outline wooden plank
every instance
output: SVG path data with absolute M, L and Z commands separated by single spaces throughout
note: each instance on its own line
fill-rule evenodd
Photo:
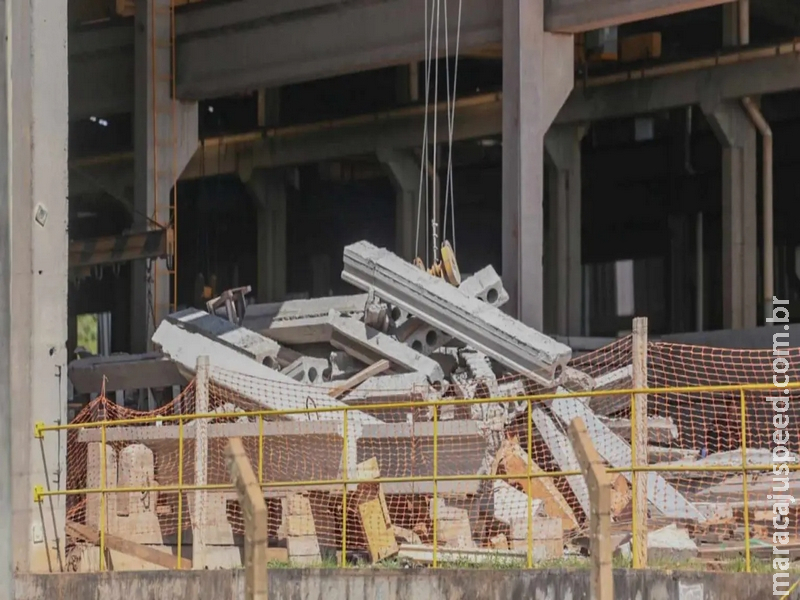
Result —
M 544 501 L 544 511 L 550 517 L 561 518 L 563 529 L 568 531 L 576 528 L 578 524 L 575 516 L 567 501 L 555 485 L 552 478 L 544 477 L 532 478 L 529 485 L 527 477 L 529 459 L 526 452 L 515 441 L 505 440 L 498 452 L 498 467 L 502 466 L 503 471 L 507 474 L 517 476 L 517 478 L 509 479 L 509 483 L 519 487 L 533 498 Z M 543 470 L 535 463 L 531 463 L 531 474 L 543 473 Z M 497 472 L 493 467 L 493 474 Z
M 590 524 L 590 552 L 592 568 L 591 591 L 594 600 L 613 600 L 612 548 L 611 543 L 611 479 L 606 471 L 605 466 L 592 441 L 585 424 L 581 418 L 577 418 L 569 423 L 568 435 L 587 482 L 591 499 Z
M 635 488 L 634 518 L 637 525 L 634 529 L 632 541 L 633 563 L 634 568 L 647 568 L 647 536 L 648 474 L 643 472 L 633 474 L 632 484 Z M 642 389 L 647 387 L 647 362 L 648 324 L 647 317 L 633 319 L 632 358 L 633 372 L 632 376 L 634 389 Z M 648 458 L 647 453 L 648 434 L 647 399 L 647 394 L 635 394 L 634 402 L 635 410 L 635 439 L 631 440 L 632 447 L 635 451 L 635 466 L 646 466 Z
M 247 456 L 244 446 L 240 438 L 231 438 L 226 451 L 226 459 L 229 472 L 236 488 L 244 519 L 245 531 L 245 600 L 268 600 L 268 580 L 267 576 L 268 548 L 268 512 L 261 488 Z
M 177 556 L 160 551 L 128 540 L 118 536 L 105 533 L 104 538 L 106 548 L 170 570 L 178 569 Z M 67 521 L 65 526 L 67 534 L 84 540 L 95 545 L 100 543 L 100 532 L 83 524 L 72 521 Z M 193 568 L 190 560 L 182 558 L 180 568 L 187 569 Z
M 340 385 L 328 392 L 329 397 L 336 398 L 356 387 L 368 379 L 381 373 L 389 369 L 391 364 L 388 360 L 382 359 L 368 366 L 345 381 Z
M 398 548 L 385 496 L 381 484 L 373 483 L 358 483 L 356 497 L 366 499 L 358 504 L 358 511 L 366 538 L 372 562 L 374 563 L 397 554 Z M 380 477 L 380 470 L 378 460 L 374 457 L 357 465 L 357 479 L 374 479 Z

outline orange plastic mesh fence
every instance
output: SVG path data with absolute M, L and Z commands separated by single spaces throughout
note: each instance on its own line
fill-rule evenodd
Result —
M 68 431 L 68 490 L 131 488 L 135 491 L 106 493 L 105 518 L 101 514 L 99 493 L 82 493 L 68 497 L 68 519 L 98 529 L 103 518 L 106 532 L 143 544 L 175 546 L 180 526 L 183 545 L 191 547 L 191 532 L 202 529 L 207 546 L 235 546 L 245 527 L 226 464 L 225 448 L 230 437 L 242 437 L 253 467 L 265 486 L 271 543 L 287 547 L 288 560 L 301 564 L 319 561 L 342 548 L 343 513 L 346 509 L 346 549 L 374 560 L 395 554 L 397 543 L 434 544 L 441 550 L 487 548 L 509 551 L 512 559 L 525 560 L 529 551 L 534 562 L 563 556 L 565 546 L 581 547 L 590 497 L 566 434 L 566 425 L 577 415 L 584 419 L 596 448 L 610 468 L 631 467 L 631 396 L 613 391 L 631 388 L 631 338 L 625 338 L 597 351 L 574 359 L 564 379 L 566 389 L 544 390 L 519 377 L 449 386 L 436 408 L 421 403 L 438 392 L 428 388 L 344 395 L 342 403 L 326 396 L 330 389 L 278 384 L 212 367 L 208 393 L 209 412 L 221 414 L 207 421 L 206 492 L 196 492 L 195 420 L 183 423 L 182 460 L 178 421 L 106 426 L 106 486 L 101 485 L 101 428 Z M 640 475 L 648 479 L 649 530 L 677 524 L 699 548 L 701 557 L 734 556 L 745 537 L 742 473 L 718 468 L 742 468 L 741 391 L 688 391 L 647 394 L 647 463 L 674 468 Z M 648 385 L 653 388 L 772 384 L 772 350 L 726 350 L 653 342 L 648 345 Z M 746 391 L 747 459 L 749 465 L 770 465 L 773 442 L 774 390 Z M 195 384 L 191 384 L 173 403 L 148 414 L 121 408 L 101 396 L 76 417 L 77 424 L 195 413 Z M 749 473 L 750 536 L 770 543 L 772 473 Z M 631 531 L 631 473 L 615 473 L 612 498 L 613 528 L 622 537 Z M 525 394 L 580 392 L 595 389 L 589 397 L 532 400 L 530 413 Z M 787 357 L 789 382 L 799 381 L 800 349 L 791 349 Z M 790 390 L 788 423 L 800 421 L 800 390 Z M 302 412 L 259 417 L 245 413 L 267 408 Z M 796 425 L 788 429 L 791 449 L 798 452 Z M 331 403 L 349 406 L 347 413 L 320 410 Z M 183 494 L 149 488 L 188 485 Z M 800 496 L 797 476 L 792 472 L 789 493 Z M 464 398 L 493 398 L 487 403 L 458 403 Z M 792 541 L 797 542 L 796 519 L 792 518 Z M 361 481 L 345 488 L 344 479 Z M 364 480 L 386 479 L 378 485 Z

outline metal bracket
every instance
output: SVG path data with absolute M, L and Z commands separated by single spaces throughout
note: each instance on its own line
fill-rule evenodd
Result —
M 34 426 L 34 437 L 37 439 L 43 439 L 44 435 L 44 431 L 45 423 L 43 422 L 36 422 Z
M 44 493 L 44 487 L 40 485 L 36 485 L 33 489 L 34 503 L 39 504 L 42 502 Z

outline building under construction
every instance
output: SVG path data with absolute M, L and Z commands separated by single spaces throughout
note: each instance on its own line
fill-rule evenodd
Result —
M 413 472 L 415 428 L 404 434 L 407 418 L 447 422 L 464 460 L 451 476 L 511 474 L 512 458 L 564 473 L 577 465 L 558 449 L 571 418 L 585 417 L 603 459 L 614 468 L 632 465 L 629 399 L 613 406 L 558 399 L 544 412 L 513 399 L 544 391 L 581 392 L 637 387 L 629 337 L 581 360 L 578 355 L 629 333 L 633 316 L 647 316 L 651 338 L 741 348 L 772 348 L 772 334 L 760 329 L 778 297 L 791 309 L 800 295 L 800 236 L 789 225 L 797 219 L 800 112 L 800 4 L 793 0 L 178 0 L 6 0 L 2 20 L 7 37 L 3 150 L 5 198 L 0 215 L 0 332 L 8 360 L 0 363 L 0 441 L 14 448 L 14 471 L 0 472 L 12 485 L 14 560 L 18 571 L 57 571 L 53 537 L 91 542 L 107 505 L 57 496 L 58 490 L 106 487 L 106 444 L 93 432 L 58 429 L 77 414 L 88 423 L 143 412 L 196 412 L 197 360 L 261 381 L 264 389 L 218 374 L 209 410 L 301 410 L 348 405 L 361 431 L 344 477 L 374 458 L 395 482 L 379 492 L 390 496 L 385 517 L 417 544 L 427 538 L 414 528 L 431 517 L 398 525 L 392 502 L 412 504 L 431 490 L 398 480 Z M 665 392 L 647 409 L 651 429 L 642 452 L 659 464 L 744 451 L 746 463 L 770 442 L 747 446 L 746 426 L 720 413 L 738 415 L 738 396 L 713 398 L 714 415 L 686 408 Z M 664 347 L 652 351 L 651 387 L 762 383 L 771 373 L 767 355 L 710 353 L 701 359 Z M 515 520 L 494 513 L 491 530 L 477 500 L 488 493 L 496 508 L 533 492 L 523 486 L 486 489 L 476 483 L 449 491 L 473 503 L 441 507 L 459 515 L 452 547 L 501 547 L 513 553 Z M 739 522 L 742 510 L 711 514 L 728 490 L 708 488 L 658 475 L 644 489 L 653 511 L 668 520 Z M 175 435 L 118 431 L 113 468 L 153 476 L 178 454 Z M 502 415 L 455 407 L 451 414 L 375 414 L 363 406 L 395 396 L 421 399 L 506 398 Z M 181 521 L 164 528 L 164 513 L 138 512 L 111 493 L 117 530 L 142 545 L 174 548 Z M 581 528 L 589 507 L 585 483 L 566 478 L 545 490 L 558 533 L 553 555 L 561 556 L 563 532 Z M 274 468 L 302 481 L 323 477 L 296 457 Z M 335 526 L 325 535 L 317 523 L 316 556 L 348 539 Z M 303 509 L 316 520 L 329 492 L 307 486 Z M 293 501 L 273 495 L 278 537 Z M 625 523 L 632 483 L 620 479 L 618 512 Z M 347 418 L 323 435 L 348 437 Z M 215 518 L 224 523 L 227 499 L 220 495 Z M 772 417 L 754 414 L 751 436 Z M 487 432 L 498 419 L 508 439 Z M 338 464 L 317 466 L 335 480 Z M 375 448 L 388 437 L 395 445 L 382 454 Z M 166 508 L 183 514 L 183 498 Z M 226 539 L 241 531 L 223 524 Z M 78 548 L 86 571 L 90 553 Z

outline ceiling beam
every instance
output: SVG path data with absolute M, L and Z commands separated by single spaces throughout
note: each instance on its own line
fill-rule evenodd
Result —
M 425 0 L 387 0 L 379 2 L 337 3 L 324 5 L 313 10 L 297 11 L 277 17 L 264 14 L 271 3 L 260 0 L 243 0 L 227 9 L 242 18 L 237 27 L 230 20 L 224 29 L 214 24 L 198 9 L 183 16 L 179 31 L 197 31 L 197 34 L 180 36 L 177 57 L 177 88 L 179 97 L 190 100 L 215 97 L 267 87 L 272 87 L 422 60 L 425 48 Z M 464 51 L 500 41 L 502 34 L 502 9 L 498 0 L 463 0 L 460 45 Z M 448 18 L 450 35 L 448 40 L 451 56 L 455 53 L 457 12 L 453 9 Z M 440 37 L 440 53 L 444 56 L 445 38 L 444 33 Z M 207 28 L 203 29 L 197 22 L 201 19 Z M 305 0 L 305 4 L 313 4 L 315 0 Z
M 800 89 L 800 41 L 769 49 L 753 50 L 659 67 L 650 71 L 633 71 L 612 77 L 629 79 L 610 84 L 607 77 L 590 79 L 586 88 L 579 82 L 555 120 L 555 124 L 582 123 L 656 112 L 696 104 L 704 104 Z M 424 115 L 423 106 L 402 109 L 305 125 L 285 127 L 208 140 L 197 151 L 184 172 L 183 179 L 237 172 L 245 176 L 253 169 L 304 164 L 358 155 L 372 155 L 382 148 L 411 148 L 420 144 Z M 455 113 L 454 140 L 461 140 L 488 137 L 502 134 L 502 94 L 494 93 L 459 100 Z M 133 159 L 131 152 L 122 155 L 85 159 L 71 163 L 92 174 Z M 439 119 L 439 138 L 447 140 L 446 119 Z
M 578 33 L 615 25 L 669 15 L 728 3 L 735 0 L 546 0 L 545 27 L 549 32 Z

